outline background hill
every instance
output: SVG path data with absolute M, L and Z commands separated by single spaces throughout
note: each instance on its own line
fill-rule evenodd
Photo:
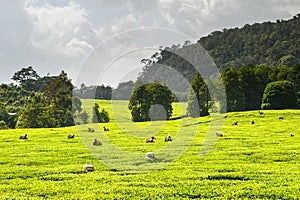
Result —
M 177 44 L 170 47 L 166 47 L 158 52 L 154 53 L 152 57 L 148 59 L 142 59 L 145 63 L 145 68 L 139 77 L 147 81 L 144 77 L 160 77 L 162 69 L 158 69 L 157 64 L 162 65 L 166 65 L 176 70 L 190 82 L 195 76 L 194 66 L 189 63 L 185 60 L 194 60 L 196 66 L 205 67 L 212 66 L 201 46 L 208 52 L 217 66 L 222 71 L 229 67 L 234 67 L 237 69 L 245 65 L 262 65 L 275 66 L 282 64 L 291 67 L 300 61 L 300 14 L 289 20 L 278 20 L 275 22 L 256 23 L 251 25 L 247 24 L 241 28 L 225 29 L 222 31 L 215 31 L 205 37 L 200 38 L 197 43 L 193 44 L 186 40 L 183 45 Z M 187 88 L 180 86 L 175 86 L 179 91 L 183 91 Z
M 222 70 L 228 67 L 234 66 L 238 68 L 243 65 L 251 63 L 257 65 L 270 65 L 274 66 L 282 63 L 292 65 L 296 63 L 284 62 L 289 58 L 299 59 L 300 53 L 300 19 L 298 15 L 289 20 L 278 20 L 275 22 L 256 23 L 251 25 L 247 24 L 242 28 L 227 29 L 223 29 L 223 31 L 216 31 L 205 37 L 201 38 L 198 42 L 200 44 L 206 49 L 213 58 L 218 67 Z

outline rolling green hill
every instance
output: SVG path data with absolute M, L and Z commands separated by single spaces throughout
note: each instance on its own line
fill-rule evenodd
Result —
M 226 29 L 222 31 L 217 31 L 213 32 L 206 37 L 200 38 L 198 42 L 206 49 L 213 58 L 218 67 L 222 70 L 233 66 L 237 68 L 247 64 L 276 66 L 280 64 L 285 64 L 292 67 L 297 59 L 299 63 L 300 47 L 299 49 L 300 39 L 300 35 L 299 31 L 300 25 L 300 14 L 288 20 L 278 20 L 275 22 L 256 23 L 251 25 L 249 24 L 244 25 L 242 28 Z
M 0 199 L 60 199 L 180 199 L 194 198 L 245 199 L 299 199 L 300 149 L 299 145 L 300 137 L 300 110 L 265 111 L 261 115 L 257 111 L 237 112 L 228 113 L 226 118 L 221 117 L 185 118 L 177 120 L 139 123 L 134 123 L 128 120 L 127 101 L 97 101 L 99 105 L 109 111 L 112 121 L 104 124 L 89 124 L 63 128 L 0 130 L 1 163 Z M 216 138 L 214 134 L 208 136 L 207 132 L 216 121 L 221 121 L 225 119 L 221 133 L 225 136 Z M 208 138 L 216 141 L 208 155 L 200 156 L 203 149 L 203 141 Z M 113 152 L 107 152 L 109 145 L 113 145 L 123 152 L 127 152 L 129 156 L 125 158 L 115 153 L 113 158 L 107 157 Z M 175 107 L 174 116 L 180 116 L 186 105 L 177 103 Z M 86 163 L 92 163 L 95 167 L 95 172 L 84 172 L 82 166 Z M 100 139 L 104 145 L 95 147 L 90 144 L 94 138 Z M 145 159 L 144 154 L 150 151 L 154 152 L 156 159 Z M 87 110 L 94 102 L 90 100 L 83 100 L 83 106 Z M 173 141 L 168 143 L 163 142 L 164 138 L 169 132 L 173 137 Z M 153 135 L 157 138 L 155 143 L 145 143 L 145 139 Z M 28 134 L 28 140 L 20 140 L 19 135 Z M 125 162 L 136 155 L 142 155 L 136 160 Z M 92 133 L 87 132 L 87 127 L 93 127 L 96 132 Z M 74 139 L 67 139 L 68 134 L 76 134 Z M 108 127 L 111 131 L 103 132 L 103 126 Z M 164 150 L 168 151 L 170 158 L 164 156 Z M 231 124 L 238 121 L 237 127 Z M 253 119 L 256 124 L 250 124 Z M 291 138 L 290 133 L 295 134 Z M 172 160 L 172 156 L 177 159 Z

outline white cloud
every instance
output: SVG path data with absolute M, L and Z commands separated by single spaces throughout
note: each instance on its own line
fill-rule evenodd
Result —
M 300 12 L 300 1 L 298 0 L 273 0 L 275 4 L 273 4 L 272 8 L 275 14 L 277 12 L 284 13 L 288 13 L 288 15 L 294 15 Z
M 74 38 L 68 42 L 65 46 L 62 46 L 62 52 L 69 57 L 76 57 L 76 58 L 82 55 L 87 54 L 85 53 L 93 49 L 93 46 L 86 42 L 81 40 L 76 39 L 78 38 Z
M 204 30 L 209 28 L 211 22 L 215 20 L 220 16 L 230 13 L 236 10 L 239 6 L 239 1 L 235 0 L 184 0 L 178 1 L 164 0 L 160 0 L 161 7 L 160 12 L 163 18 L 168 22 L 168 26 L 177 30 L 194 37 L 198 37 L 201 33 L 205 32 Z
M 25 5 L 25 10 L 30 16 L 33 24 L 33 28 L 31 37 L 31 41 L 34 46 L 44 52 L 50 53 L 68 57 L 81 56 L 85 55 L 93 47 L 92 43 L 96 42 L 96 33 L 87 17 L 85 9 L 78 4 L 71 1 L 66 6 L 62 7 L 56 7 L 51 5 L 47 3 L 45 5 L 39 6 L 32 2 L 27 2 Z
M 104 69 L 102 63 L 107 63 L 122 53 L 136 48 L 165 46 L 184 42 L 186 37 L 169 30 L 175 30 L 185 34 L 196 40 L 213 31 L 231 27 L 242 26 L 247 23 L 251 24 L 256 22 L 271 21 L 278 19 L 288 19 L 300 11 L 300 1 L 296 0 L 177 0 L 93 0 L 86 1 L 82 0 L 13 0 L 0 2 L 0 24 L 1 28 L 0 39 L 0 71 L 0 79 L 8 82 L 13 73 L 23 67 L 31 65 L 42 75 L 47 73 L 58 74 L 64 68 L 70 75 L 75 74 L 86 55 L 101 42 L 106 43 L 100 49 L 96 49 L 97 53 L 107 55 L 101 59 L 95 58 L 95 62 L 91 62 L 91 66 L 100 71 Z M 139 31 L 130 32 L 130 30 L 144 27 L 162 27 L 169 31 L 140 29 Z M 122 66 L 126 66 L 125 59 L 129 66 L 134 64 L 128 60 L 132 57 L 125 58 Z M 120 70 L 116 70 L 115 74 L 124 73 Z M 90 68 L 85 71 L 93 72 Z M 114 35 L 120 35 L 110 39 Z

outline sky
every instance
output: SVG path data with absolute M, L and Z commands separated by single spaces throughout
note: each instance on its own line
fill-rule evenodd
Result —
M 137 75 L 142 69 L 141 59 L 148 58 L 162 46 L 165 47 L 174 44 L 182 44 L 187 40 L 194 42 L 213 31 L 228 28 L 241 27 L 246 24 L 260 23 L 266 21 L 275 21 L 279 19 L 289 19 L 300 12 L 300 0 L 294 0 L 88 0 L 75 0 L 71 1 L 61 0 L 2 0 L 0 4 L 0 82 L 9 83 L 14 73 L 24 67 L 32 66 L 40 76 L 51 75 L 58 75 L 63 69 L 77 87 L 83 82 L 87 85 L 100 84 L 108 85 L 115 87 L 121 82 L 136 79 Z

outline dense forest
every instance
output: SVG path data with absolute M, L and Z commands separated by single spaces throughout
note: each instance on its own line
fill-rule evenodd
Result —
M 292 67 L 300 58 L 300 13 L 289 20 L 278 20 L 275 22 L 256 23 L 251 25 L 247 24 L 242 28 L 227 29 L 223 29 L 223 31 L 214 31 L 206 37 L 202 37 L 198 41 L 209 53 L 213 58 L 217 66 L 222 70 L 229 67 L 234 67 L 238 69 L 245 64 L 262 65 L 276 66 L 282 64 Z

